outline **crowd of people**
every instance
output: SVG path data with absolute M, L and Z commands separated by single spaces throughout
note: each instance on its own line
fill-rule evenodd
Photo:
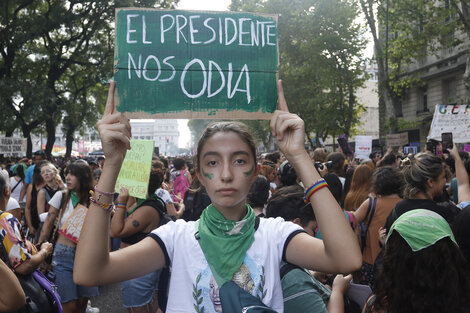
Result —
M 241 308 L 264 308 L 255 312 L 470 312 L 470 236 L 469 232 L 470 192 L 470 157 L 456 146 L 440 156 L 427 152 L 406 156 L 389 148 L 383 156 L 377 152 L 362 160 L 320 147 L 309 153 L 304 148 L 304 121 L 289 112 L 279 83 L 279 109 L 271 119 L 271 128 L 280 151 L 258 155 L 254 140 L 243 125 L 235 122 L 212 123 L 201 135 L 194 159 L 153 156 L 146 199 L 131 197 L 127 189 L 113 190 L 126 152 L 130 147 L 131 130 L 128 120 L 114 109 L 114 84 L 112 82 L 103 118 L 97 124 L 105 156 L 97 160 L 48 160 L 42 151 L 35 152 L 33 160 L 20 159 L 4 161 L 0 177 L 0 240 L 8 258 L 0 260 L 0 311 L 12 311 L 24 305 L 25 299 L 14 273 L 27 274 L 39 268 L 57 284 L 64 312 L 99 312 L 88 301 L 98 294 L 98 286 L 122 281 L 122 301 L 128 312 L 239 312 Z M 359 301 L 350 290 L 359 286 L 370 288 L 370 295 Z M 247 302 L 234 301 L 235 293 Z M 74 227 L 83 224 L 78 236 Z

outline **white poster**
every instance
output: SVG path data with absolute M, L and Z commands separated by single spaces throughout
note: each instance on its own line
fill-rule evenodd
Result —
M 23 145 L 23 138 L 13 137 L 0 137 L 0 154 L 21 154 L 19 155 L 25 154 L 25 151 Z
M 359 159 L 368 159 L 370 154 L 372 151 L 372 136 L 356 136 L 355 143 L 355 157 Z
M 458 143 L 466 143 L 470 142 L 470 105 L 436 105 L 433 118 L 430 129 L 429 134 L 427 138 L 428 140 L 432 139 L 441 141 L 441 133 L 451 132 L 453 135 L 453 142 Z

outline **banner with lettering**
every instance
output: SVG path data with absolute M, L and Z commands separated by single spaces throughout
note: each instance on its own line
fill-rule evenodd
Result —
M 198 118 L 269 119 L 277 106 L 276 74 L 278 70 L 277 16 L 249 13 L 227 12 L 205 12 L 132 8 L 116 9 L 115 73 L 117 109 L 132 118 Z
M 409 142 L 408 132 L 404 132 L 402 133 L 390 134 L 386 135 L 386 138 L 387 146 L 392 147 L 400 147 L 408 144 Z
M 131 139 L 131 150 L 128 150 L 119 173 L 115 188 L 116 192 L 119 192 L 120 188 L 125 186 L 129 191 L 129 195 L 138 198 L 146 198 L 151 167 L 154 145 L 154 140 L 143 140 Z
M 436 105 L 428 137 L 427 138 L 428 140 L 432 139 L 441 141 L 441 133 L 451 132 L 453 135 L 453 142 L 458 143 L 470 143 L 470 105 Z
M 23 138 L 13 137 L 0 137 L 0 154 L 21 154 L 19 155 L 25 154 L 25 151 L 23 143 L 25 141 Z

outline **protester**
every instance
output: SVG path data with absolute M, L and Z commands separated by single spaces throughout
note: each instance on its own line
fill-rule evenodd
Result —
M 163 174 L 159 171 L 152 171 L 150 175 L 146 199 L 140 199 L 128 209 L 126 218 L 126 204 L 129 199 L 128 189 L 121 188 L 117 201 L 118 205 L 111 221 L 111 236 L 115 238 L 121 238 L 121 249 L 137 243 L 145 238 L 150 232 L 158 227 L 163 219 L 166 211 L 165 204 L 155 193 L 157 189 L 161 184 L 163 180 Z M 130 313 L 149 312 L 156 312 L 159 306 L 158 301 L 158 284 L 161 270 L 157 270 L 143 276 L 122 282 L 121 289 L 123 303 Z
M 12 168 L 12 172 L 13 176 L 10 178 L 11 194 L 11 198 L 15 199 L 19 203 L 23 203 L 23 208 L 24 206 L 26 191 L 27 187 L 25 183 L 25 173 L 27 169 L 25 164 L 21 163 L 16 163 Z
M 333 281 L 333 285 L 331 290 L 311 275 L 308 270 L 282 261 L 280 272 L 284 303 L 284 313 L 308 312 L 323 313 L 344 312 L 344 294 L 348 287 L 352 276 L 337 275 Z M 298 185 L 279 188 L 270 199 L 266 209 L 267 217 L 282 217 L 285 221 L 290 221 L 302 227 L 308 234 L 313 235 L 313 231 L 316 227 L 315 217 L 309 203 L 307 204 L 303 201 L 304 189 Z
M 316 148 L 313 152 L 313 161 L 316 162 L 325 163 L 327 160 L 329 153 L 325 148 Z
M 0 312 L 10 312 L 19 309 L 25 305 L 26 301 L 25 295 L 18 279 L 14 274 L 12 270 L 0 259 L 0 281 L 2 282 L 0 285 Z
M 155 194 L 161 199 L 162 199 L 166 206 L 166 212 L 171 215 L 177 218 L 181 218 L 184 213 L 185 209 L 184 203 L 178 205 L 178 209 L 177 211 L 174 203 L 173 199 L 168 191 L 162 187 L 166 173 L 164 165 L 161 161 L 156 160 L 152 162 L 152 171 L 157 172 L 160 179 L 156 189 Z
M 90 189 L 91 191 L 93 180 L 90 167 L 84 162 L 77 162 L 68 165 L 65 171 L 67 186 L 67 190 L 62 192 L 56 192 L 49 202 L 50 207 L 47 218 L 43 226 L 39 239 L 40 242 L 49 238 L 54 230 L 61 229 L 73 212 L 80 205 L 89 206 Z M 75 312 L 85 312 L 89 298 L 98 295 L 98 287 L 86 287 L 73 282 L 74 263 L 76 244 L 72 239 L 59 231 L 55 246 L 52 261 L 53 270 L 56 276 L 56 282 L 61 299 L 64 313 Z M 58 225 L 54 227 L 55 220 L 58 216 Z M 108 251 L 107 243 L 104 250 Z M 71 228 L 76 225 L 70 225 Z
M 450 224 L 458 212 L 458 209 L 453 210 L 450 208 L 439 205 L 432 200 L 443 193 L 446 182 L 446 173 L 445 166 L 440 158 L 434 155 L 427 153 L 419 153 L 411 160 L 410 165 L 406 166 L 402 169 L 405 181 L 405 186 L 403 195 L 404 200 L 399 202 L 392 211 L 387 219 L 385 226 L 387 232 L 393 223 L 401 214 L 414 209 L 425 208 L 442 215 Z
M 402 200 L 401 196 L 404 185 L 404 179 L 402 174 L 398 169 L 388 166 L 386 167 L 381 167 L 374 172 L 372 180 L 372 191 L 375 196 L 367 199 L 361 204 L 357 211 L 353 212 L 356 225 L 356 232 L 360 234 L 360 223 L 364 222 L 364 226 L 366 229 L 366 238 L 365 245 L 362 247 L 363 251 L 363 264 L 361 268 L 360 277 L 357 283 L 372 285 L 375 275 L 373 265 L 375 260 L 381 249 L 379 245 L 378 231 L 384 225 L 387 218 L 397 203 Z
M 300 266 L 325 272 L 350 272 L 359 268 L 361 263 L 360 251 L 353 232 L 342 215 L 341 210 L 322 181 L 314 185 L 320 178 L 304 147 L 304 122 L 296 115 L 288 113 L 281 86 L 279 83 L 279 102 L 284 111 L 276 111 L 271 121 L 271 128 L 279 147 L 295 167 L 305 186 L 311 186 L 306 196 L 312 205 L 319 224 L 325 227 L 324 240 L 320 241 L 304 233 L 299 226 L 279 219 L 259 219 L 257 229 L 253 209 L 245 204 L 249 188 L 258 175 L 253 139 L 240 124 L 230 122 L 213 124 L 206 129 L 199 140 L 195 164 L 198 178 L 205 187 L 213 203 L 206 208 L 197 223 L 178 220 L 157 228 L 150 237 L 124 249 L 109 253 L 107 247 L 109 212 L 103 208 L 112 202 L 112 194 L 118 173 L 126 152 L 130 147 L 130 124 L 123 115 L 114 111 L 114 84 L 112 82 L 104 115 L 98 126 L 103 149 L 107 160 L 99 183 L 95 190 L 99 203 L 92 203 L 88 212 L 78 246 L 74 279 L 78 284 L 93 285 L 98 283 L 105 284 L 135 278 L 169 265 L 172 269 L 167 312 L 188 312 L 204 306 L 205 311 L 213 313 L 216 309 L 211 299 L 216 299 L 216 286 L 210 282 L 215 280 L 218 290 L 235 287 L 232 279 L 241 276 L 245 278 L 252 277 L 237 290 L 275 310 L 282 312 L 283 306 L 279 274 L 279 267 L 282 259 Z M 260 300 L 252 295 L 260 295 Z
M 185 195 L 184 202 L 185 209 L 182 218 L 186 221 L 195 221 L 199 219 L 202 212 L 207 206 L 211 204 L 211 200 L 207 194 L 205 187 L 200 184 L 199 180 L 196 176 L 193 180 L 190 187 L 187 191 Z
M 263 175 L 259 175 L 255 181 L 251 186 L 250 190 L 247 196 L 247 202 L 252 208 L 256 216 L 263 217 L 265 216 L 264 208 L 267 202 L 269 196 L 270 188 L 268 181 Z
M 176 158 L 173 162 L 174 168 L 171 172 L 171 187 L 172 191 L 173 199 L 176 203 L 183 203 L 184 196 L 191 183 L 191 175 L 187 170 L 187 166 L 185 160 L 181 158 Z
M 260 170 L 260 174 L 264 176 L 268 181 L 270 185 L 270 191 L 272 194 L 277 187 L 276 183 L 275 182 L 277 176 L 277 172 L 275 164 L 268 161 L 264 161 L 261 166 Z
M 30 166 L 29 166 L 25 175 L 25 183 L 27 186 L 25 187 L 28 187 L 28 185 L 33 183 L 33 175 L 35 167 L 36 166 L 38 162 L 46 160 L 46 155 L 44 151 L 40 150 L 37 151 L 33 153 L 33 164 Z
M 37 209 L 37 196 L 39 191 L 45 186 L 45 182 L 41 175 L 41 168 L 43 165 L 48 163 L 48 161 L 43 160 L 41 161 L 37 161 L 33 169 L 33 173 L 32 180 L 27 189 L 25 209 L 25 218 L 28 228 L 30 236 L 35 239 L 35 243 L 39 235 L 39 231 L 40 222 L 39 215 Z
M 38 230 L 40 231 L 44 221 L 46 217 L 50 207 L 49 202 L 57 191 L 61 190 L 65 187 L 63 183 L 58 174 L 58 170 L 53 164 L 48 162 L 41 166 L 40 173 L 45 183 L 44 187 L 39 190 L 37 194 L 37 212 L 39 216 L 40 220 L 40 226 Z
M 369 300 L 365 312 L 380 313 L 384 312 L 395 313 L 414 313 L 418 312 L 435 313 L 447 312 L 452 313 L 467 312 L 470 307 L 470 268 L 456 243 L 450 227 L 443 217 L 432 211 L 420 209 L 415 209 L 402 214 L 393 224 L 388 232 L 383 259 L 383 269 L 377 278 L 374 297 Z
M 470 186 L 468 170 L 461 158 L 455 143 L 453 147 L 450 151 L 451 156 L 454 158 L 455 162 L 457 185 L 458 197 L 457 202 L 460 208 L 462 209 L 470 205 Z
M 354 171 L 351 182 L 351 185 L 347 194 L 345 198 L 344 205 L 344 210 L 349 211 L 353 211 L 357 209 L 368 197 L 370 192 L 370 188 L 372 177 L 373 171 L 366 165 L 359 165 Z
M 281 187 L 294 185 L 298 183 L 298 177 L 295 169 L 288 160 L 286 160 L 279 166 L 278 173 L 278 177 L 280 182 L 280 186 L 277 188 Z
M 333 174 L 337 175 L 341 182 L 343 187 L 344 187 L 345 181 L 345 157 L 343 153 L 339 152 L 334 152 L 330 154 L 329 155 L 327 161 L 331 161 L 332 163 L 331 168 L 329 168 L 329 173 L 333 173 Z

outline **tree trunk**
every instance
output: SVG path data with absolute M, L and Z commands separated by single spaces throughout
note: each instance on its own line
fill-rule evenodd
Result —
M 313 144 L 310 136 L 309 133 L 305 127 L 305 133 L 307 137 L 309 143 L 312 149 L 312 151 L 316 149 L 315 148 Z
M 356 98 L 355 98 L 353 85 L 349 83 L 348 90 L 349 95 L 348 100 L 348 106 L 347 119 L 345 123 L 345 133 L 348 138 L 350 137 L 350 132 L 352 123 L 354 107 Z
M 55 140 L 55 124 L 51 116 L 50 118 L 46 119 L 46 124 L 47 140 L 45 152 L 48 159 L 52 158 L 51 157 L 51 154 Z
M 32 158 L 32 144 L 31 133 L 31 129 L 26 125 L 22 125 L 23 137 L 27 139 L 27 146 L 26 157 L 28 158 Z
M 74 139 L 73 135 L 75 130 L 75 128 L 74 128 L 69 125 L 69 128 L 67 129 L 66 136 L 66 152 L 65 156 L 66 158 L 70 158 L 72 150 L 72 146 Z

